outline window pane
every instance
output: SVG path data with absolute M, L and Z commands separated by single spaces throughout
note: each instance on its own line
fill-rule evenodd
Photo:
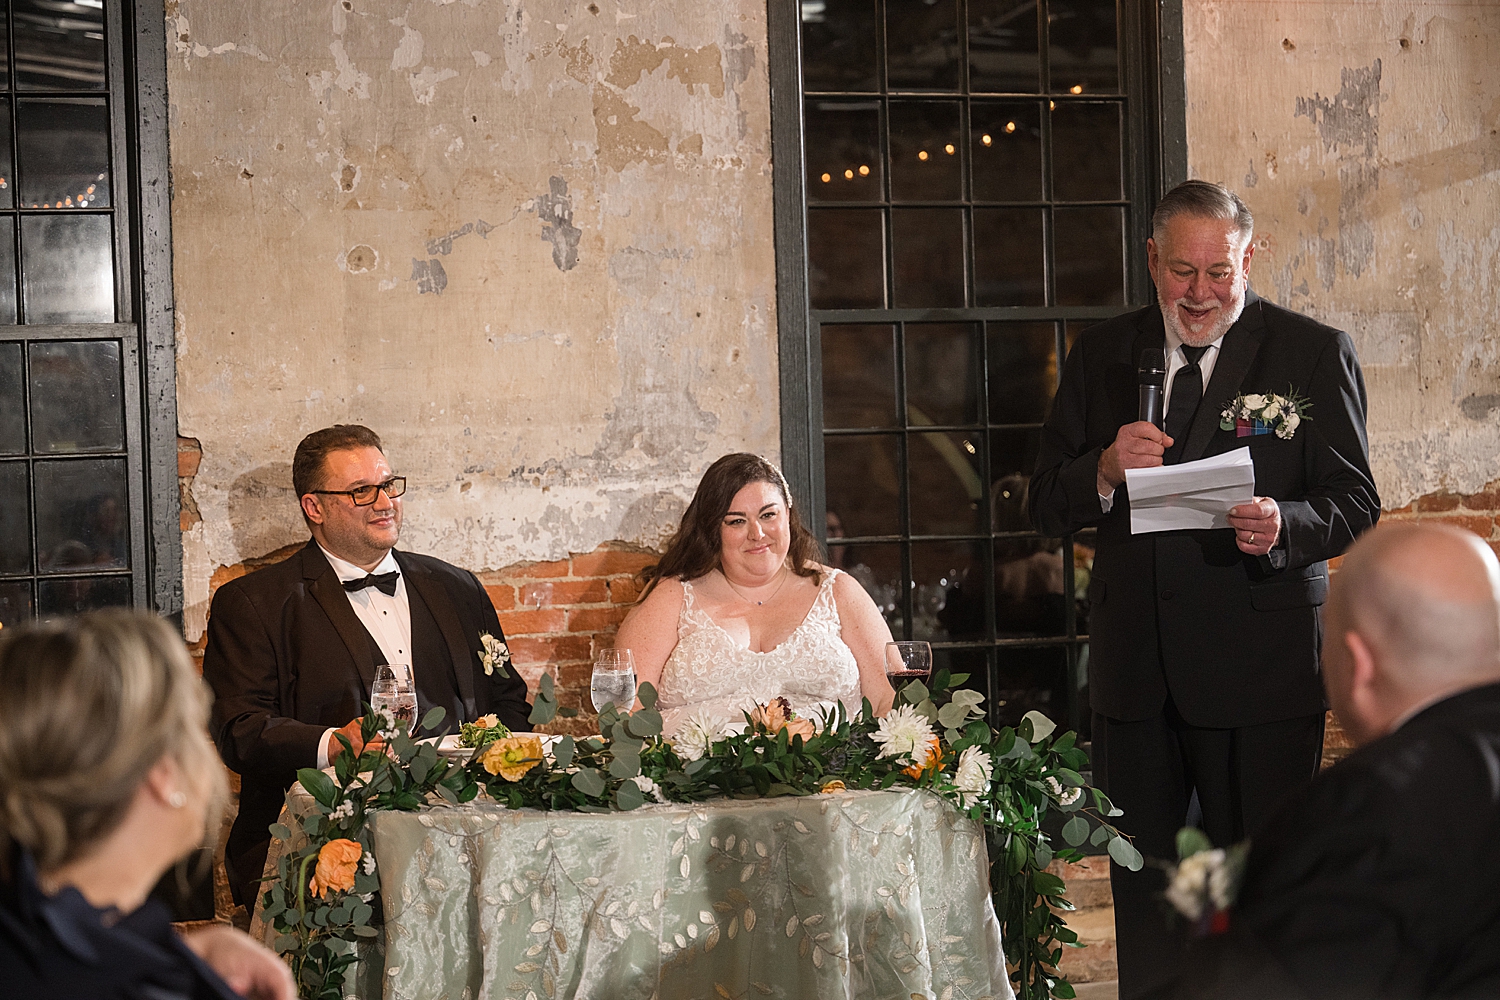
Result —
M 45 617 L 75 614 L 96 608 L 127 606 L 132 602 L 129 577 L 106 576 L 38 580 L 38 616 Z
M 845 537 L 894 535 L 900 532 L 900 483 L 899 438 L 895 435 L 840 435 L 825 437 L 824 448 L 826 507 L 838 517 Z
M 1034 0 L 968 0 L 969 33 L 970 91 L 978 92 L 1037 93 L 1040 87 L 1039 74 L 1040 66 L 1037 27 L 1037 6 Z
M 1063 546 L 1059 539 L 1021 538 L 995 539 L 995 605 L 997 638 L 1055 637 L 1066 634 L 1066 603 Z
M 1119 80 L 1116 22 L 1116 0 L 1049 0 L 1049 61 L 1052 92 L 1091 93 L 1117 93 Z
M 1069 320 L 1065 327 L 1065 351 L 1070 353 L 1079 335 L 1092 326 L 1097 325 L 1097 321 L 1091 320 Z
M 31 594 L 31 583 L 27 581 L 0 582 L 0 626 L 7 628 L 15 627 L 31 620 L 34 616 Z
M 1059 208 L 1054 210 L 1054 226 L 1057 305 L 1124 305 L 1123 270 L 1124 210 L 1119 208 L 1091 207 L 1087 208 Z
M 14 324 L 17 320 L 17 285 L 15 251 L 15 216 L 0 217 L 0 324 Z
M 10 89 L 9 59 L 8 49 L 9 29 L 5 19 L 0 18 L 0 89 Z
M 1059 201 L 1092 201 L 1119 200 L 1123 197 L 1122 174 L 1120 105 L 1114 103 L 1058 102 L 1052 113 L 1053 169 L 1054 198 Z
M 981 501 L 984 489 L 981 466 L 982 431 L 939 433 L 912 433 L 909 437 L 909 484 L 911 532 L 916 535 L 974 534 L 983 531 Z
M 894 326 L 823 325 L 821 329 L 823 402 L 823 423 L 825 427 L 870 427 L 899 425 L 896 397 L 895 337 Z
M 31 208 L 70 208 L 105 207 L 110 205 L 109 122 L 104 99 L 22 100 L 17 105 L 18 176 L 21 205 Z
M 935 641 L 983 639 L 987 637 L 983 604 L 973 599 L 974 591 L 983 594 L 983 543 L 920 543 L 912 543 L 913 617 L 913 639 Z
M 1056 388 L 1058 370 L 1055 329 L 1052 323 L 989 323 L 987 330 L 989 420 L 993 424 L 1039 423 L 1044 420 Z
M 1001 647 L 996 650 L 996 675 L 992 698 L 994 705 L 991 716 L 997 725 L 1017 725 L 1026 712 L 1036 710 L 1056 721 L 1061 719 L 1067 703 L 1067 650 L 1065 646 L 1022 647 Z
M 886 31 L 888 87 L 892 90 L 916 90 L 929 89 L 955 91 L 959 88 L 961 59 L 958 43 L 958 19 L 957 0 L 886 0 Z
M 975 102 L 971 106 L 971 139 L 974 200 L 980 201 L 1036 201 L 1042 197 L 1040 104 L 1036 102 Z
M 30 497 L 26 462 L 0 462 L 0 574 L 25 574 L 31 572 Z
M 905 351 L 908 422 L 911 427 L 969 424 L 978 422 L 979 335 L 977 326 L 968 324 L 908 324 L 905 329 Z
M 813 209 L 808 212 L 808 275 L 811 306 L 818 309 L 883 307 L 885 303 L 884 235 L 883 230 L 884 212 L 879 209 Z
M 963 209 L 893 209 L 891 214 L 896 307 L 963 307 L 965 301 Z
M 1034 470 L 1040 439 L 1040 429 L 990 430 L 992 495 L 998 490 L 1024 488 Z M 1031 530 L 1029 523 L 1009 523 L 1003 526 L 996 522 L 995 531 Z M 993 517 L 998 518 L 1004 514 L 1002 507 L 996 506 Z M 1021 481 L 1009 480 L 1010 476 L 1021 476 Z
M 26 451 L 25 441 L 22 347 L 19 342 L 0 342 L 0 454 L 22 454 Z
M 22 249 L 24 301 L 27 323 L 106 323 L 115 321 L 111 220 L 108 215 L 29 215 L 22 220 Z
M 10 99 L 0 99 L 0 208 L 12 208 L 15 187 L 12 160 Z M 4 35 L 3 18 L 0 18 L 0 40 Z M 0 62 L 3 62 L 4 54 L 0 51 Z
M 875 603 L 896 638 L 902 637 L 904 627 L 902 597 L 903 574 L 900 545 L 884 543 L 845 546 L 832 544 L 835 538 L 834 527 L 838 520 L 837 514 L 831 508 L 828 514 L 829 534 L 828 565 L 842 569 L 859 582 Z
M 809 101 L 807 105 L 805 122 L 808 198 L 813 201 L 854 201 L 879 202 L 884 200 L 881 167 L 879 105 L 875 102 Z
M 21 89 L 106 90 L 103 7 L 65 0 L 13 0 L 16 85 Z
M 962 197 L 961 107 L 958 102 L 940 101 L 892 101 L 890 107 L 891 196 L 893 200 L 920 201 L 956 201 Z
M 121 459 L 98 459 L 78 461 L 48 461 L 35 463 L 37 540 L 39 572 L 55 572 L 84 567 L 92 569 L 128 569 L 128 540 L 125 460 Z
M 837 91 L 841 90 L 874 91 L 878 89 L 875 0 L 801 0 L 803 86 L 806 91 Z
M 981 209 L 975 208 L 974 216 L 975 299 L 978 306 L 1045 305 L 1045 253 L 1043 239 L 1043 209 Z
M 1097 541 L 1097 529 L 1089 529 L 1074 535 L 1073 541 L 1074 559 L 1074 595 L 1076 610 L 1076 634 L 1085 635 L 1089 634 L 1089 607 L 1087 592 L 1091 578 Z
M 38 453 L 68 453 L 123 450 L 124 442 L 121 359 L 118 341 L 61 341 L 34 343 L 30 346 L 31 418 L 33 448 Z

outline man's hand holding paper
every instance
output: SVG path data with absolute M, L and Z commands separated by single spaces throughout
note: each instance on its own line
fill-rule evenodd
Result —
M 1127 469 L 1125 476 L 1131 504 L 1131 533 L 1138 534 L 1163 531 L 1223 528 L 1232 527 L 1229 519 L 1231 509 L 1241 509 L 1240 514 L 1256 515 L 1256 527 L 1248 527 L 1236 537 L 1247 542 L 1252 531 L 1257 531 L 1256 543 L 1260 541 L 1259 531 L 1268 528 L 1259 518 L 1262 513 L 1254 494 L 1254 466 L 1248 448 L 1241 448 L 1227 453 L 1196 461 L 1152 468 Z

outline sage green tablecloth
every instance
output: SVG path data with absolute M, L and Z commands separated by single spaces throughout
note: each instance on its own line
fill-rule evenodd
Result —
M 645 807 L 628 813 L 584 814 L 505 809 L 490 802 L 373 817 L 373 849 L 381 875 L 386 925 L 383 959 L 371 949 L 356 990 L 368 997 L 383 979 L 385 1000 L 537 1000 L 575 997 L 608 1000 L 768 997 L 969 1000 L 1010 997 L 998 925 L 990 900 L 983 829 L 928 792 L 884 791 Z

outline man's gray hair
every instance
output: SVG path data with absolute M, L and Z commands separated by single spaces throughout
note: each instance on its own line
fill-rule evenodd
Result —
M 1251 211 L 1240 198 L 1222 185 L 1200 180 L 1188 180 L 1165 194 L 1159 202 L 1152 216 L 1152 237 L 1158 244 L 1162 243 L 1168 221 L 1180 215 L 1233 222 L 1239 235 L 1247 242 L 1253 233 L 1254 221 Z

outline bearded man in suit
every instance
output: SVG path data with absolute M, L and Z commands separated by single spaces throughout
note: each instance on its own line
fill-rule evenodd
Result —
M 1147 255 L 1159 302 L 1085 331 L 1069 354 L 1043 437 L 1027 501 L 1033 525 L 1049 537 L 1097 527 L 1097 547 L 1090 585 L 1090 686 L 1095 780 L 1125 812 L 1119 823 L 1146 858 L 1172 859 L 1176 831 L 1192 818 L 1217 843 L 1233 843 L 1253 833 L 1281 796 L 1312 779 L 1321 753 L 1324 712 L 1318 653 L 1329 560 L 1378 519 L 1379 502 L 1368 464 L 1365 388 L 1349 336 L 1262 300 L 1248 287 L 1254 218 L 1239 198 L 1219 185 L 1192 180 L 1164 195 L 1154 215 Z M 1259 497 L 1230 511 L 1229 528 L 1132 534 L 1125 471 L 1199 459 L 1249 445 Z M 1139 872 L 1112 866 L 1121 998 L 1144 996 L 1172 976 L 1181 959 L 1182 937 L 1165 913 L 1163 869 L 1149 864 Z M 1221 411 L 1241 394 L 1290 393 L 1311 403 L 1294 432 L 1243 437 L 1221 429 Z M 1165 352 L 1168 368 L 1165 431 L 1137 418 L 1139 361 L 1147 349 Z
M 236 901 L 252 909 L 269 845 L 268 832 L 300 767 L 325 767 L 340 752 L 339 733 L 359 752 L 362 748 L 360 722 L 378 664 L 399 663 L 412 666 L 420 720 L 432 706 L 447 710 L 441 733 L 491 712 L 510 728 L 527 729 L 526 687 L 515 671 L 498 666 L 487 674 L 480 658 L 482 632 L 505 642 L 492 602 L 474 575 L 435 558 L 396 550 L 401 524 L 405 478 L 393 476 L 377 434 L 360 425 L 338 425 L 311 433 L 296 447 L 292 481 L 312 539 L 291 558 L 225 584 L 213 596 L 203 674 L 214 690 L 213 735 L 224 762 L 241 776 L 240 808 L 227 844 L 226 866 Z
M 1500 997 L 1500 784 L 1500 562 L 1487 544 L 1467 531 L 1427 523 L 1377 528 L 1354 545 L 1338 570 L 1329 599 L 1324 654 L 1326 687 L 1336 714 L 1358 749 L 1283 804 L 1253 839 L 1227 933 L 1197 943 L 1174 996 L 1196 1000 L 1343 1000 Z

